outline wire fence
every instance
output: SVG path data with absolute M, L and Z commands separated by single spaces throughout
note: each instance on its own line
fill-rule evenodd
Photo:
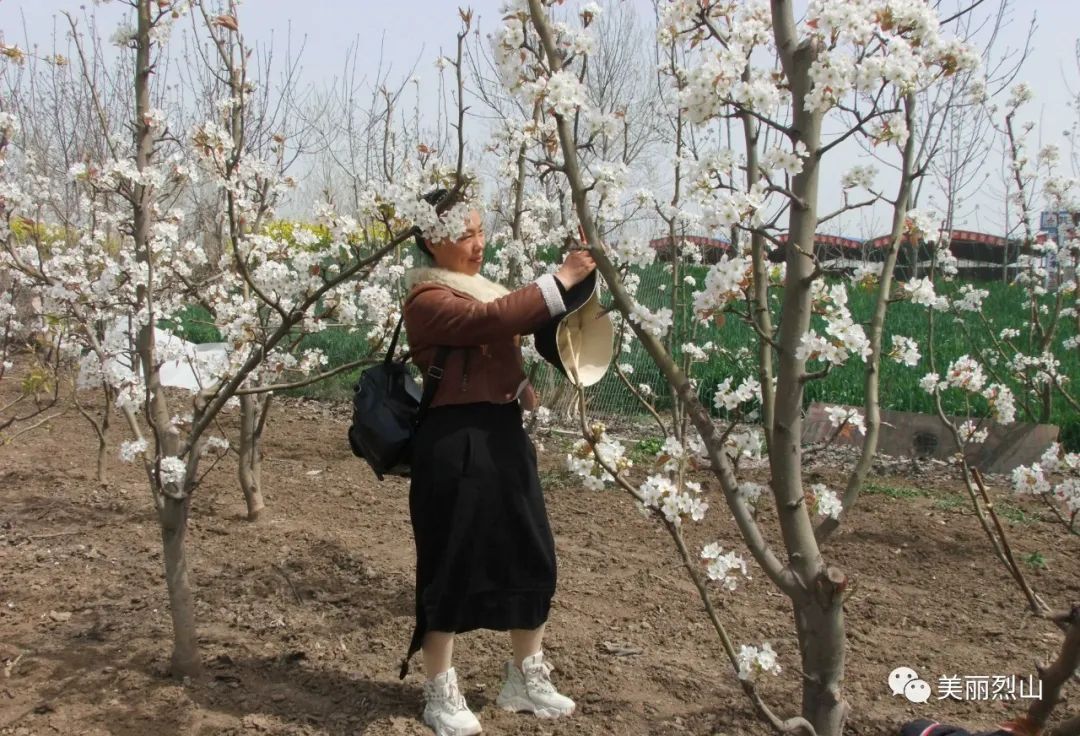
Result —
M 735 314 L 703 325 L 692 312 L 693 291 L 703 282 L 708 266 L 680 263 L 660 262 L 631 272 L 640 282 L 636 299 L 651 310 L 663 307 L 673 310 L 673 327 L 666 341 L 676 362 L 682 365 L 686 344 L 707 350 L 708 360 L 693 364 L 689 372 L 702 404 L 711 409 L 718 384 L 730 377 L 734 385 L 757 372 L 758 339 L 751 326 Z M 588 416 L 616 429 L 659 434 L 658 425 L 634 393 L 644 393 L 665 418 L 672 406 L 671 388 L 634 334 L 628 331 L 623 343 L 617 347 L 611 368 L 599 383 L 584 390 Z M 933 396 L 920 388 L 919 380 L 930 368 L 925 360 L 913 368 L 890 359 L 881 361 L 879 379 L 882 390 L 882 408 L 908 412 L 935 413 Z M 809 382 L 803 387 L 803 405 L 819 402 L 859 406 L 865 402 L 865 363 L 854 358 L 832 369 L 826 378 Z M 555 425 L 574 430 L 580 423 L 576 391 L 559 372 L 542 361 L 529 367 L 542 404 L 553 412 Z M 997 327 L 1026 331 L 1022 292 L 1001 280 L 974 282 L 989 293 L 983 309 L 994 317 Z M 882 342 L 886 350 L 898 335 L 922 341 L 928 330 L 926 309 L 904 300 L 889 307 Z M 939 320 L 935 334 L 938 364 L 943 366 L 975 349 L 981 333 L 953 320 Z M 1057 401 L 1049 421 L 1061 427 L 1063 440 L 1071 447 L 1080 447 L 1080 420 L 1065 402 Z M 849 304 L 855 323 L 867 324 L 876 304 L 876 289 L 851 285 L 848 290 Z M 1080 351 L 1059 352 L 1060 373 L 1073 383 L 1080 381 Z M 773 323 L 778 324 L 782 287 L 771 289 Z M 966 412 L 962 397 L 948 396 L 945 410 L 957 414 Z M 1061 322 L 1059 340 L 1065 340 L 1076 334 L 1075 321 Z M 951 289 L 972 283 L 974 274 L 965 273 Z M 620 333 L 621 317 L 613 311 L 616 335 Z M 821 333 L 821 318 L 815 316 L 813 326 Z M 601 300 L 607 305 L 611 296 L 602 293 Z M 1024 388 L 1010 381 L 1015 393 Z
M 600 382 L 584 390 L 587 413 L 590 418 L 602 420 L 610 427 L 656 427 L 655 418 L 642 402 L 642 397 L 662 413 L 672 406 L 671 389 L 659 369 L 641 344 L 630 331 L 621 339 L 623 320 L 614 310 L 611 317 L 615 326 L 616 342 L 612 365 Z M 719 328 L 708 329 L 693 320 L 691 312 L 692 290 L 686 282 L 675 283 L 676 272 L 680 280 L 688 276 L 699 283 L 705 272 L 704 267 L 679 264 L 674 272 L 671 263 L 656 263 L 649 267 L 633 269 L 631 277 L 639 281 L 637 300 L 650 309 L 667 308 L 673 311 L 671 349 L 677 360 L 682 354 L 682 344 L 688 340 L 700 345 L 707 341 L 733 343 L 725 348 L 739 347 L 734 343 L 751 338 L 748 330 L 736 329 L 734 334 L 723 334 Z M 577 390 L 559 371 L 541 360 L 529 367 L 534 387 L 540 395 L 542 405 L 551 411 L 558 426 L 577 426 L 580 420 Z M 723 351 L 704 368 L 705 380 L 699 380 L 699 393 L 703 398 L 714 393 L 716 382 L 735 370 L 735 361 L 730 349 Z M 602 292 L 601 302 L 610 303 L 610 295 Z
M 665 341 L 677 363 L 684 364 L 685 345 L 707 350 L 708 360 L 692 364 L 689 372 L 703 405 L 711 409 L 718 384 L 729 377 L 735 385 L 756 372 L 757 335 L 741 316 L 733 315 L 704 324 L 692 314 L 693 294 L 703 283 L 709 266 L 665 260 L 632 271 L 629 278 L 638 282 L 636 299 L 650 309 L 672 309 L 672 328 Z M 634 334 L 627 329 L 622 341 L 618 338 L 612 366 L 600 382 L 585 390 L 587 415 L 616 429 L 654 436 L 660 432 L 655 420 L 635 394 L 644 394 L 664 417 L 672 407 L 671 389 Z M 935 413 L 933 397 L 918 386 L 928 367 L 925 362 L 915 369 L 887 359 L 880 367 L 883 409 Z M 577 392 L 558 371 L 540 359 L 526 366 L 544 406 L 553 413 L 556 425 L 573 432 L 580 428 Z M 855 359 L 834 368 L 825 379 L 808 382 L 802 390 L 805 405 L 817 401 L 859 406 L 864 402 L 865 364 Z M 381 356 L 386 347 L 372 344 L 367 330 L 341 328 L 331 328 L 304 338 L 303 347 L 323 349 L 332 368 L 373 353 Z M 997 329 L 1029 330 L 1021 291 L 999 280 L 979 283 L 989 294 L 983 310 L 994 317 Z M 903 300 L 889 307 L 882 344 L 888 348 L 894 335 L 919 339 L 927 331 L 927 311 L 922 307 Z M 934 336 L 940 366 L 978 348 L 972 343 L 982 334 L 952 320 L 938 320 Z M 221 341 L 210 315 L 193 308 L 179 316 L 178 334 L 192 342 Z M 359 370 L 346 372 L 292 393 L 348 402 Z M 1056 402 L 1050 422 L 1060 425 L 1069 447 L 1080 447 L 1080 420 L 1065 402 Z M 876 290 L 849 285 L 849 306 L 856 323 L 866 324 L 873 312 Z M 1065 351 L 1058 355 L 1061 373 L 1072 383 L 1080 382 L 1080 351 Z M 1076 321 L 1062 320 L 1058 338 L 1065 341 L 1076 335 Z M 774 324 L 778 324 L 782 286 L 770 290 Z M 617 336 L 623 331 L 619 313 L 611 312 Z M 946 411 L 963 414 L 966 407 L 947 403 Z M 601 292 L 601 302 L 610 304 L 610 295 Z M 820 318 L 815 317 L 814 328 L 821 330 Z

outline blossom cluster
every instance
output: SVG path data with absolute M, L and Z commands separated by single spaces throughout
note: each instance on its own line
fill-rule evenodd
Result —
M 802 360 L 820 360 L 832 365 L 842 365 L 853 353 L 865 361 L 871 353 L 870 343 L 862 326 L 854 322 L 848 306 L 848 296 L 847 285 L 843 283 L 829 284 L 819 280 L 814 282 L 812 294 L 816 311 L 822 315 L 825 321 L 825 334 L 820 336 L 814 328 L 806 331 L 795 355 Z
M 863 413 L 856 408 L 844 406 L 828 406 L 825 410 L 828 421 L 831 426 L 839 431 L 842 431 L 849 426 L 853 431 L 866 435 L 865 419 Z
M 702 497 L 702 489 L 699 483 L 683 480 L 679 474 L 653 474 L 640 484 L 639 489 L 644 509 L 652 509 L 660 512 L 669 523 L 680 525 L 684 517 L 689 518 L 694 521 L 702 521 L 709 505 Z
M 576 441 L 566 459 L 566 467 L 568 471 L 580 477 L 585 487 L 591 490 L 602 490 L 609 483 L 614 481 L 614 477 L 604 468 L 604 464 L 618 472 L 626 471 L 633 466 L 633 462 L 626 454 L 626 449 L 623 444 L 609 435 L 603 423 L 597 422 L 591 426 L 592 435 L 597 439 L 593 443 L 583 438 Z
M 655 310 L 651 310 L 638 302 L 633 308 L 629 316 L 630 321 L 640 326 L 641 329 L 657 338 L 662 338 L 669 332 L 673 325 L 673 313 L 671 309 L 666 307 L 661 307 Z
M 714 264 L 708 270 L 702 290 L 694 293 L 694 313 L 704 323 L 723 311 L 730 304 L 743 298 L 744 294 L 750 283 L 752 268 L 751 258 L 747 255 L 731 257 L 726 253 Z
M 752 377 L 747 377 L 736 387 L 732 389 L 732 377 L 727 377 L 717 387 L 713 401 L 715 407 L 719 410 L 732 411 L 744 404 L 761 398 L 761 384 Z
M 833 491 L 823 484 L 812 484 L 805 495 L 809 506 L 813 513 L 838 520 L 843 510 L 843 505 L 839 496 Z
M 776 653 L 768 642 L 764 642 L 760 647 L 742 645 L 737 656 L 737 661 L 739 669 L 738 674 L 739 678 L 743 680 L 751 679 L 757 672 L 766 672 L 775 675 L 780 675 L 781 667 L 778 662 Z
M 746 560 L 740 555 L 733 551 L 724 552 L 722 547 L 717 543 L 712 543 L 702 548 L 701 557 L 706 563 L 706 575 L 711 581 L 719 583 L 726 590 L 733 591 L 737 588 L 738 578 L 735 573 L 739 573 L 745 578 L 749 578 L 749 572 Z
M 1014 469 L 1012 476 L 1013 490 L 1020 495 L 1042 496 L 1055 500 L 1062 505 L 1070 516 L 1074 517 L 1080 513 L 1080 453 L 1066 453 L 1059 443 L 1053 443 L 1042 455 L 1039 462 L 1028 466 L 1021 466 Z
M 962 355 L 952 362 L 947 368 L 943 377 L 933 372 L 925 374 L 918 384 L 925 391 L 933 395 L 953 388 L 971 397 L 980 396 L 987 401 L 992 415 L 998 423 L 1005 425 L 1014 423 L 1016 415 L 1015 396 L 1009 387 L 1000 383 L 990 383 L 981 363 L 970 355 Z M 962 427 L 961 436 L 972 441 L 980 442 L 985 441 L 986 435 L 972 424 Z
M 842 3 L 815 0 L 810 3 L 799 31 L 805 42 L 819 49 L 810 66 L 812 86 L 804 101 L 805 110 L 825 112 L 856 94 L 870 95 L 878 91 L 883 82 L 900 93 L 916 91 L 940 75 L 973 69 L 980 63 L 977 52 L 968 44 L 942 35 L 934 10 L 928 3 L 910 0 L 860 0 Z M 736 104 L 768 116 L 789 97 L 785 85 L 755 66 L 747 79 L 742 73 L 754 49 L 766 49 L 774 54 L 769 5 L 762 0 L 742 3 L 718 3 L 707 6 L 709 28 L 721 42 L 700 52 L 694 64 L 679 68 L 677 74 L 681 87 L 680 102 L 693 122 L 701 122 L 721 113 L 725 105 Z M 700 3 L 678 0 L 664 4 L 658 32 L 661 45 L 669 44 L 702 24 Z M 878 139 L 905 143 L 908 132 L 903 117 L 892 113 L 876 121 Z

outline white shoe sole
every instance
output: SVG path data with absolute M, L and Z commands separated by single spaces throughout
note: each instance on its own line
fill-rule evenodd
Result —
M 574 711 L 573 707 L 568 711 L 563 711 L 553 707 L 547 708 L 542 707 L 538 708 L 532 701 L 525 697 L 521 696 L 513 696 L 511 697 L 501 697 L 497 698 L 496 703 L 497 707 L 510 712 L 525 712 L 534 714 L 536 717 L 544 719 L 553 719 L 572 715 Z
M 482 733 L 482 726 L 479 724 L 472 726 L 460 728 L 446 727 L 447 726 L 440 727 L 435 724 L 430 722 L 425 715 L 423 722 L 435 732 L 436 736 L 474 736 Z

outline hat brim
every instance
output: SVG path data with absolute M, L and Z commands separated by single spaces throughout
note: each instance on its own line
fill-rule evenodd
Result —
M 568 290 L 564 300 L 567 311 L 537 331 L 535 342 L 538 352 L 575 385 L 590 386 L 600 381 L 606 373 L 612 361 L 614 346 L 614 327 L 609 314 L 605 312 L 600 304 L 597 291 L 597 280 L 595 270 L 585 280 Z

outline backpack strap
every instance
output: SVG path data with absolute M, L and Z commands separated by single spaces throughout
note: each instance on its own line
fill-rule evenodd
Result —
M 384 362 L 388 364 L 392 361 L 397 345 L 403 324 L 404 316 L 404 310 L 403 310 L 396 327 L 385 357 Z
M 443 371 L 448 355 L 452 348 L 448 346 L 439 346 L 433 361 L 426 373 L 423 383 L 423 392 L 414 423 L 417 427 L 423 419 L 432 401 L 443 376 Z M 403 309 L 385 357 L 385 363 L 389 364 L 393 359 L 404 320 L 404 311 Z M 401 360 L 405 362 L 411 358 L 411 351 L 405 354 Z
M 423 384 L 423 391 L 414 426 L 418 426 L 422 422 L 433 399 L 443 376 L 443 371 L 447 357 L 452 348 L 448 346 L 439 346 L 433 361 L 426 373 Z

